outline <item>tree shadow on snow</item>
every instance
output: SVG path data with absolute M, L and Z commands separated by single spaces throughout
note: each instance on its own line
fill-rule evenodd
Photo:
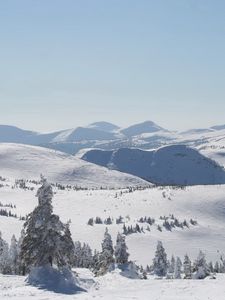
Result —
M 65 268 L 63 268 L 60 270 L 52 268 L 52 267 L 47 266 L 45 267 L 36 267 L 32 269 L 29 275 L 26 280 L 27 283 L 40 289 L 44 289 L 45 290 L 63 294 L 69 294 L 67 295 L 76 294 L 82 292 L 86 292 L 86 290 L 80 287 L 76 278 L 71 271 Z

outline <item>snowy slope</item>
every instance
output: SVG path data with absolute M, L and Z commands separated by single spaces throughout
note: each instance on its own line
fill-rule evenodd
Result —
M 106 168 L 100 167 L 90 163 L 85 162 L 80 159 L 64 153 L 40 147 L 17 144 L 6 144 L 2 143 L 0 146 L 0 157 L 1 175 L 16 178 L 29 178 L 31 179 L 38 178 L 41 173 L 45 174 L 49 179 L 49 180 L 54 182 L 71 183 L 71 184 L 86 187 L 125 187 L 131 185 L 145 185 L 146 183 L 140 179 L 120 172 L 108 170 Z
M 122 231 L 123 224 L 116 225 L 115 220 L 121 215 L 124 219 L 126 225 L 135 225 L 140 217 L 149 216 L 156 219 L 156 224 L 163 224 L 159 217 L 162 216 L 172 214 L 180 220 L 194 218 L 198 223 L 197 227 L 190 225 L 189 228 L 174 228 L 171 232 L 162 227 L 162 232 L 158 231 L 156 225 L 152 225 L 150 233 L 146 229 L 144 233 L 135 233 L 127 236 L 127 242 L 131 259 L 135 260 L 138 264 L 150 264 L 154 255 L 157 240 L 162 240 L 169 257 L 173 254 L 182 257 L 187 252 L 193 260 L 201 249 L 207 254 L 207 260 L 219 260 L 221 254 L 225 254 L 225 235 L 224 230 L 225 208 L 224 193 L 225 195 L 225 185 L 221 186 L 199 186 L 189 187 L 185 189 L 165 188 L 152 188 L 140 191 L 129 193 L 124 191 L 116 190 L 65 191 L 55 190 L 56 193 L 53 199 L 53 205 L 55 213 L 59 214 L 61 218 L 64 222 L 71 220 L 71 231 L 74 240 L 78 240 L 89 243 L 93 249 L 100 249 L 102 240 L 106 225 L 97 225 L 91 226 L 87 225 L 89 218 L 98 216 L 104 219 L 110 216 L 114 218 L 113 225 L 107 225 L 115 243 L 117 233 Z M 37 204 L 37 199 L 35 196 L 37 186 L 34 191 L 17 189 L 6 186 L 0 189 L 0 199 L 3 204 L 11 203 L 17 207 L 11 210 L 19 216 L 24 216 L 30 212 Z M 4 237 L 8 242 L 14 232 L 18 238 L 23 222 L 18 219 L 8 217 L 0 216 L 0 227 Z M 145 228 L 148 224 L 139 224 Z
M 62 300 L 66 299 L 71 300 L 101 300 L 132 300 L 184 300 L 224 300 L 225 288 L 224 282 L 225 278 L 224 274 L 219 274 L 216 280 L 207 279 L 202 281 L 196 280 L 156 280 L 152 279 L 144 280 L 134 280 L 123 277 L 115 272 L 108 274 L 105 276 L 97 278 L 87 270 L 78 269 L 77 271 L 81 282 L 88 292 L 79 293 L 70 295 L 61 294 L 27 285 L 23 276 L 8 276 L 0 275 L 0 296 L 1 300 L 31 300 Z M 88 283 L 84 285 L 85 281 Z
M 81 157 L 85 160 L 102 166 L 106 166 L 111 169 L 115 169 L 120 171 L 138 176 L 153 183 L 164 184 L 189 185 L 204 184 L 216 184 L 225 183 L 225 173 L 224 169 L 211 160 L 206 158 L 196 150 L 182 145 L 173 145 L 171 146 L 162 147 L 154 151 L 145 151 L 138 149 L 130 149 L 126 148 L 113 151 L 90 150 Z

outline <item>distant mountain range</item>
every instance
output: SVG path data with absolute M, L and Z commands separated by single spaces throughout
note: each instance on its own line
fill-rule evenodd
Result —
M 85 127 L 81 127 L 44 134 L 22 129 L 12 126 L 0 125 L 0 143 L 15 143 L 16 150 L 21 149 L 18 144 L 43 147 L 61 151 L 77 160 L 76 163 L 85 164 L 84 160 L 93 163 L 89 166 L 98 165 L 98 174 L 102 167 L 112 169 L 125 173 L 136 176 L 153 183 L 166 184 L 216 184 L 225 183 L 223 166 L 225 166 L 225 125 L 221 125 L 203 129 L 192 129 L 184 132 L 170 131 L 158 125 L 151 121 L 144 122 L 123 128 L 108 122 L 99 122 L 93 123 Z M 51 152 L 46 152 L 45 157 L 52 156 Z M 2 155 L 1 167 L 5 159 Z M 57 163 L 63 163 L 63 160 L 57 160 Z M 104 176 L 100 176 L 102 183 Z M 41 164 L 45 164 L 43 159 Z M 72 176 L 72 181 L 76 178 Z M 53 167 L 54 163 L 50 166 Z
M 131 148 L 129 147 L 144 149 L 155 149 L 162 146 L 174 144 L 183 144 L 194 147 L 206 146 L 209 140 L 225 137 L 225 125 L 214 126 L 210 128 L 202 129 L 194 129 L 183 132 L 174 131 L 170 131 L 158 125 L 151 121 L 146 121 L 141 123 L 130 126 L 126 128 L 120 128 L 119 126 L 106 122 L 96 122 L 84 127 L 80 127 L 44 134 L 22 129 L 12 126 L 4 125 L 0 125 L 0 142 L 11 143 L 18 143 L 41 146 L 62 151 L 71 154 L 75 154 L 82 149 L 97 148 L 105 150 L 114 150 L 122 148 Z

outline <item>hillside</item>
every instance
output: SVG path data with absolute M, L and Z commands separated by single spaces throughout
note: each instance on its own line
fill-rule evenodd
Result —
M 85 162 L 73 156 L 60 152 L 40 147 L 17 144 L 6 144 L 2 143 L 0 146 L 0 154 L 1 176 L 6 176 L 16 178 L 37 179 L 41 173 L 48 177 L 50 181 L 57 182 L 68 183 L 84 187 L 125 187 L 135 185 L 146 185 L 146 182 L 136 177 L 116 171 L 112 171 L 105 168 L 97 166 L 93 164 Z
M 196 150 L 183 145 L 173 145 L 171 146 L 162 147 L 153 151 L 145 151 L 138 149 L 131 149 L 125 148 L 114 151 L 91 150 L 84 154 L 82 158 L 83 159 L 90 162 L 113 169 L 138 176 L 153 183 L 171 185 L 188 185 L 211 184 L 218 184 L 225 183 L 225 173 L 224 169 L 208 158 L 205 157 Z
M 114 242 L 118 231 L 123 233 L 123 224 L 134 226 L 141 217 L 150 217 L 155 219 L 155 224 L 150 226 L 150 231 L 146 230 L 148 223 L 138 223 L 144 228 L 144 232 L 129 234 L 126 238 L 131 259 L 140 264 L 146 265 L 151 263 L 153 258 L 157 241 L 160 240 L 164 243 L 169 258 L 172 254 L 179 255 L 182 259 L 184 254 L 188 253 L 193 261 L 201 248 L 207 255 L 207 260 L 218 260 L 222 254 L 225 254 L 225 240 L 224 229 L 225 207 L 224 197 L 225 189 L 225 185 L 219 186 L 214 186 L 200 186 L 188 187 L 184 189 L 164 187 L 165 188 L 153 188 L 131 192 L 127 190 L 89 190 L 85 191 L 61 190 L 54 188 L 55 194 L 53 201 L 54 212 L 58 214 L 64 223 L 71 219 L 71 230 L 73 239 L 89 243 L 92 248 L 100 249 L 103 236 L 106 226 L 107 226 Z M 3 204 L 11 203 L 17 208 L 7 208 L 19 216 L 24 216 L 33 210 L 37 203 L 37 199 L 35 196 L 38 186 L 31 184 L 26 185 L 34 187 L 34 191 L 17 188 L 11 188 L 11 182 L 7 180 L 0 189 L 0 199 Z M 0 227 L 4 238 L 9 242 L 13 232 L 18 237 L 24 221 L 10 217 L 0 216 Z M 165 216 L 169 217 L 172 213 L 179 221 L 188 220 L 189 227 L 180 228 L 175 226 L 171 231 L 166 229 L 162 226 L 163 222 L 159 216 Z M 113 217 L 113 224 L 109 225 L 101 224 L 95 224 L 93 227 L 87 224 L 89 218 L 100 216 L 103 220 L 109 217 Z M 116 220 L 120 215 L 124 219 L 122 224 L 116 224 Z M 189 221 L 191 218 L 197 221 L 197 226 L 191 225 Z M 157 225 L 161 225 L 162 231 L 157 230 Z

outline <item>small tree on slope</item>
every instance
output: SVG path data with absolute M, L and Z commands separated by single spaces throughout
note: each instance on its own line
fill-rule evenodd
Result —
M 11 242 L 9 250 L 9 258 L 12 274 L 17 274 L 18 272 L 18 245 L 17 241 L 15 237 L 15 235 L 13 235 L 11 239 Z
M 159 276 L 166 276 L 167 272 L 167 266 L 168 268 L 167 261 L 167 255 L 161 241 L 158 241 L 157 248 L 155 254 L 155 256 L 153 260 L 153 269 L 155 274 Z
M 179 257 L 177 257 L 176 260 L 174 272 L 174 278 L 177 279 L 181 279 L 181 273 L 182 263 Z
M 124 236 L 119 233 L 118 232 L 116 243 L 115 250 L 114 255 L 115 253 L 115 262 L 119 264 L 124 264 L 128 263 L 128 262 L 129 252 L 128 254 L 127 249 L 128 249 L 125 241 L 125 236 Z
M 53 193 L 51 185 L 42 176 L 41 179 L 42 186 L 37 190 L 38 205 L 33 212 L 28 215 L 28 218 L 24 225 L 25 235 L 22 242 L 20 254 L 21 262 L 28 271 L 31 266 L 37 266 L 56 265 L 57 267 L 61 267 L 65 266 L 70 267 L 72 261 L 74 250 L 74 245 L 71 236 L 68 224 L 64 224 L 60 221 L 58 216 L 52 213 L 52 203 Z
M 10 274 L 11 272 L 10 264 L 9 259 L 9 248 L 7 242 L 2 238 L 1 231 L 0 234 L 0 273 L 6 274 Z
M 194 264 L 194 278 L 197 279 L 203 279 L 209 275 L 210 273 L 209 268 L 206 261 L 205 256 L 205 254 L 201 251 L 200 251 L 198 256 Z
M 192 270 L 191 261 L 188 256 L 187 253 L 184 258 L 183 265 L 184 275 L 184 279 L 191 279 L 192 277 Z
M 96 275 L 102 275 L 106 273 L 110 268 L 113 265 L 114 261 L 113 252 L 114 254 L 112 239 L 110 234 L 109 233 L 107 227 L 104 236 L 104 238 L 102 242 L 102 251 L 99 255 L 98 257 L 98 261 L 96 265 L 96 269 L 95 271 Z

